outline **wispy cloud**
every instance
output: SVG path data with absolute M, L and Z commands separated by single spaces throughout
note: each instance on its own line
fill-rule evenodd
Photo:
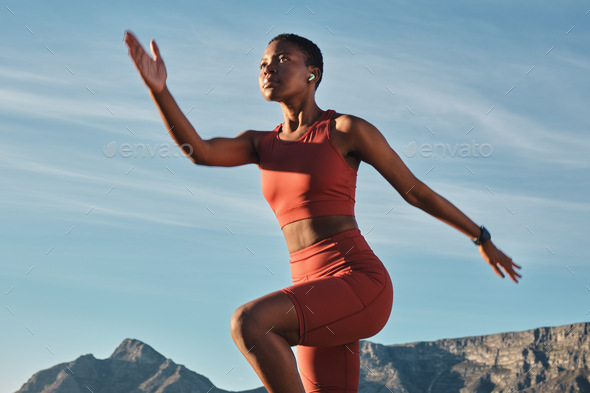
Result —
M 430 182 L 431 188 L 453 203 L 477 223 L 486 225 L 492 232 L 500 247 L 533 263 L 559 263 L 567 255 L 578 263 L 582 263 L 581 256 L 572 251 L 576 244 L 583 240 L 580 234 L 572 233 L 571 227 L 583 217 L 590 217 L 590 204 L 551 196 L 545 197 L 534 195 L 523 189 L 502 190 L 497 188 L 492 191 L 484 187 L 474 188 L 473 184 Z M 472 247 L 463 247 L 462 244 L 470 246 L 468 239 L 462 234 L 409 205 L 381 184 L 364 184 L 365 189 L 358 198 L 360 203 L 357 207 L 358 220 L 362 225 L 363 234 L 369 232 L 368 239 L 383 246 L 393 246 L 407 250 L 422 250 L 424 243 L 424 239 L 428 239 L 428 250 L 449 256 L 473 256 Z M 547 248 L 559 250 L 561 257 L 556 259 Z
M 208 216 L 213 220 L 220 220 L 237 228 L 246 227 L 253 222 L 273 221 L 268 207 L 259 195 L 259 181 L 256 168 L 242 169 L 242 181 L 235 180 L 230 173 L 219 173 L 212 177 L 207 173 L 216 169 L 184 164 L 177 167 L 165 159 L 127 160 L 123 159 L 115 160 L 96 155 L 88 157 L 85 153 L 73 154 L 64 162 L 53 162 L 18 153 L 4 145 L 0 165 L 5 168 L 2 178 L 13 196 L 7 203 L 14 207 L 31 211 L 42 209 L 45 215 L 60 215 L 64 212 L 81 213 L 77 219 L 93 222 L 95 213 L 102 215 L 101 223 L 117 226 L 121 217 L 127 219 L 126 225 L 139 225 L 143 222 L 180 226 L 211 228 L 211 221 L 195 220 L 195 217 Z M 23 179 L 37 179 L 41 182 L 50 182 L 53 186 L 47 189 L 40 188 L 33 182 L 24 183 Z M 244 183 L 244 174 L 249 178 L 250 186 Z M 71 162 L 83 162 L 83 166 L 71 165 Z M 92 207 L 93 214 L 85 214 Z M 240 191 L 236 187 L 246 187 Z M 197 175 L 201 180 L 194 180 Z

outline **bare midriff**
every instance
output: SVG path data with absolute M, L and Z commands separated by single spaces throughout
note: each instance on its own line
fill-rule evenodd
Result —
M 358 228 L 356 220 L 354 216 L 344 215 L 331 215 L 329 216 L 314 217 L 296 221 L 285 225 L 282 229 L 287 245 L 289 253 L 292 253 L 301 250 L 335 234 L 348 230 Z

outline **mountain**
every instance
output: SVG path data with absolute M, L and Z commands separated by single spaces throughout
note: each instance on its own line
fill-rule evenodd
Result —
M 209 379 L 167 359 L 148 345 L 137 340 L 131 339 L 125 339 L 109 358 L 100 360 L 91 355 L 84 355 L 72 362 L 60 364 L 37 373 L 16 393 L 229 393 L 228 391 L 216 388 Z M 242 392 L 240 393 L 266 393 L 266 389 L 262 388 Z
M 366 341 L 361 342 L 361 379 L 359 393 L 440 393 L 454 392 L 493 393 L 590 392 L 590 341 L 589 336 L 590 322 L 554 327 L 546 327 L 525 331 L 387 346 Z M 37 373 L 16 393 L 223 393 L 228 392 L 215 387 L 209 379 L 167 359 L 149 346 L 137 340 L 125 339 L 109 358 L 101 360 L 87 354 L 69 363 L 63 363 Z M 262 387 L 240 393 L 266 393 Z
M 361 383 L 359 393 L 469 392 L 480 393 L 501 393 L 590 392 L 590 340 L 589 336 L 590 322 L 554 327 L 546 327 L 520 332 L 494 334 L 490 335 L 386 346 L 365 341 L 361 343 Z

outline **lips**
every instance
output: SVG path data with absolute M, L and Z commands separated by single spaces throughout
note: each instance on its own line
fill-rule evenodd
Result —
M 267 78 L 263 80 L 263 88 L 266 88 L 271 87 L 274 85 L 278 84 L 278 81 L 275 79 L 274 79 Z

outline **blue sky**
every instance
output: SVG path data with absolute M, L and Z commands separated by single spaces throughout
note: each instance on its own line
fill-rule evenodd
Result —
M 262 385 L 231 340 L 228 323 L 233 310 L 247 301 L 290 284 L 288 253 L 276 220 L 261 194 L 258 169 L 253 165 L 235 168 L 195 167 L 175 149 L 122 43 L 125 29 L 133 30 L 145 45 L 156 38 L 169 73 L 167 85 L 202 137 L 234 136 L 246 129 L 269 130 L 282 121 L 279 105 L 262 100 L 257 84 L 258 62 L 270 37 L 283 32 L 294 32 L 314 40 L 325 54 L 325 75 L 316 98 L 321 108 L 360 116 L 376 125 L 417 176 L 491 231 L 494 242 L 522 266 L 523 280 L 517 285 L 496 276 L 466 237 L 406 203 L 371 166 L 360 165 L 356 209 L 360 230 L 391 273 L 395 291 L 394 308 L 388 324 L 372 341 L 388 344 L 514 331 L 586 321 L 590 307 L 590 270 L 584 250 L 590 209 L 588 97 L 589 81 L 590 3 L 566 2 L 372 2 L 175 2 L 148 4 L 9 1 L 0 6 L 0 77 L 0 183 L 0 234 L 1 359 L 3 391 L 15 391 L 35 372 L 89 353 L 106 358 L 124 338 L 141 339 L 166 356 L 211 379 L 220 389 L 241 390 Z

